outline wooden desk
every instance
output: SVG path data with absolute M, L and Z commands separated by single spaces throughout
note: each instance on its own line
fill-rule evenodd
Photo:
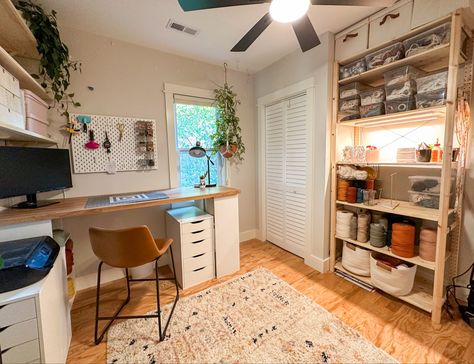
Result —
M 164 199 L 125 204 L 117 204 L 104 207 L 90 208 L 86 208 L 86 204 L 89 197 L 68 198 L 59 200 L 57 204 L 52 205 L 35 209 L 8 209 L 0 212 L 0 225 L 7 225 L 38 221 L 62 219 L 70 217 L 97 214 L 143 208 L 188 201 L 219 198 L 225 197 L 236 196 L 240 195 L 240 190 L 235 188 L 225 187 L 215 187 L 202 190 L 197 188 L 181 188 L 159 191 L 166 194 L 168 198 Z M 126 194 L 134 194 L 135 192 Z

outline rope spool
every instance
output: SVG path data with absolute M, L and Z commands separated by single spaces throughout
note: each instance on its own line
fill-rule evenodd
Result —
M 370 225 L 370 244 L 375 247 L 384 247 L 386 244 L 386 230 L 385 226 L 379 223 L 373 223 L 371 224 Z
M 356 203 L 357 201 L 357 188 L 355 187 L 348 187 L 347 192 L 347 202 L 352 203 Z
M 352 218 L 354 214 L 352 212 L 345 210 L 338 210 L 336 213 L 336 234 L 341 238 L 351 238 L 351 226 Z
M 350 186 L 350 182 L 346 180 L 340 179 L 338 179 L 337 184 L 337 199 L 340 201 L 347 201 L 347 195 L 348 189 Z
M 404 223 L 394 223 L 392 226 L 392 233 L 391 248 L 393 253 L 401 257 L 410 258 L 415 256 L 414 245 L 415 247 L 415 227 L 412 225 Z
M 369 239 L 368 231 L 371 218 L 370 214 L 366 213 L 362 213 L 358 215 L 357 227 L 357 241 L 361 242 L 366 243 Z
M 425 260 L 434 262 L 436 258 L 436 248 L 437 234 L 437 230 L 433 229 L 426 228 L 422 228 L 420 232 L 419 254 L 420 258 Z

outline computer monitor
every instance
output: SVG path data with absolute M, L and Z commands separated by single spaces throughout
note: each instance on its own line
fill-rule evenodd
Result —
M 27 200 L 13 207 L 20 208 L 34 208 L 52 204 L 54 202 L 48 201 L 37 201 L 36 193 L 58 190 L 72 187 L 72 183 L 70 163 L 69 151 L 65 149 L 31 148 L 14 147 L 0 147 L 0 198 L 12 197 L 26 195 Z

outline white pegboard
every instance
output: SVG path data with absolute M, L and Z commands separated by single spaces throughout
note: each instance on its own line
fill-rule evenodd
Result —
M 85 145 L 89 140 L 89 133 L 82 132 L 82 124 L 78 124 L 81 128 L 81 133 L 72 136 L 71 144 L 74 173 L 99 173 L 106 172 L 106 167 L 109 161 L 116 162 L 116 172 L 157 169 L 157 161 L 158 155 L 156 141 L 156 120 L 126 117 L 104 116 L 81 114 L 71 114 L 70 117 L 71 122 L 77 122 L 77 116 L 82 115 L 90 116 L 92 120 L 88 126 L 88 130 L 93 130 L 95 135 L 95 141 L 100 144 L 99 148 L 94 150 L 86 148 Z M 139 151 L 136 129 L 135 125 L 137 121 L 153 122 L 153 132 L 154 152 L 149 153 L 153 156 L 155 164 L 153 167 L 140 167 L 138 161 L 142 159 L 146 159 L 146 154 Z M 103 146 L 106 130 L 111 144 L 110 153 L 108 154 Z M 117 125 L 124 123 L 123 139 L 119 142 L 120 132 Z

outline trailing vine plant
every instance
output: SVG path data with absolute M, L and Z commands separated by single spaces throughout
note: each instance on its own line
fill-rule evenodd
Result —
M 52 92 L 54 100 L 52 107 L 57 107 L 61 115 L 69 118 L 69 105 L 72 104 L 75 108 L 82 105 L 74 100 L 74 93 L 68 93 L 70 82 L 71 71 L 81 71 L 81 62 L 71 60 L 68 47 L 61 40 L 57 24 L 56 11 L 52 10 L 51 14 L 46 13 L 41 6 L 37 5 L 30 1 L 18 1 L 16 5 L 17 9 L 21 11 L 31 30 L 37 41 L 37 49 L 41 57 L 40 61 L 38 74 L 32 74 L 32 77 L 38 80 L 44 89 Z
M 224 64 L 225 74 L 225 81 L 224 86 L 214 90 L 215 98 L 215 104 L 217 108 L 216 131 L 211 137 L 213 144 L 213 149 L 217 151 L 220 150 L 224 150 L 225 154 L 231 154 L 241 161 L 244 159 L 243 155 L 245 152 L 245 146 L 242 139 L 241 132 L 241 128 L 239 125 L 240 120 L 236 113 L 236 109 L 240 102 L 237 97 L 237 95 L 227 83 L 227 64 Z

